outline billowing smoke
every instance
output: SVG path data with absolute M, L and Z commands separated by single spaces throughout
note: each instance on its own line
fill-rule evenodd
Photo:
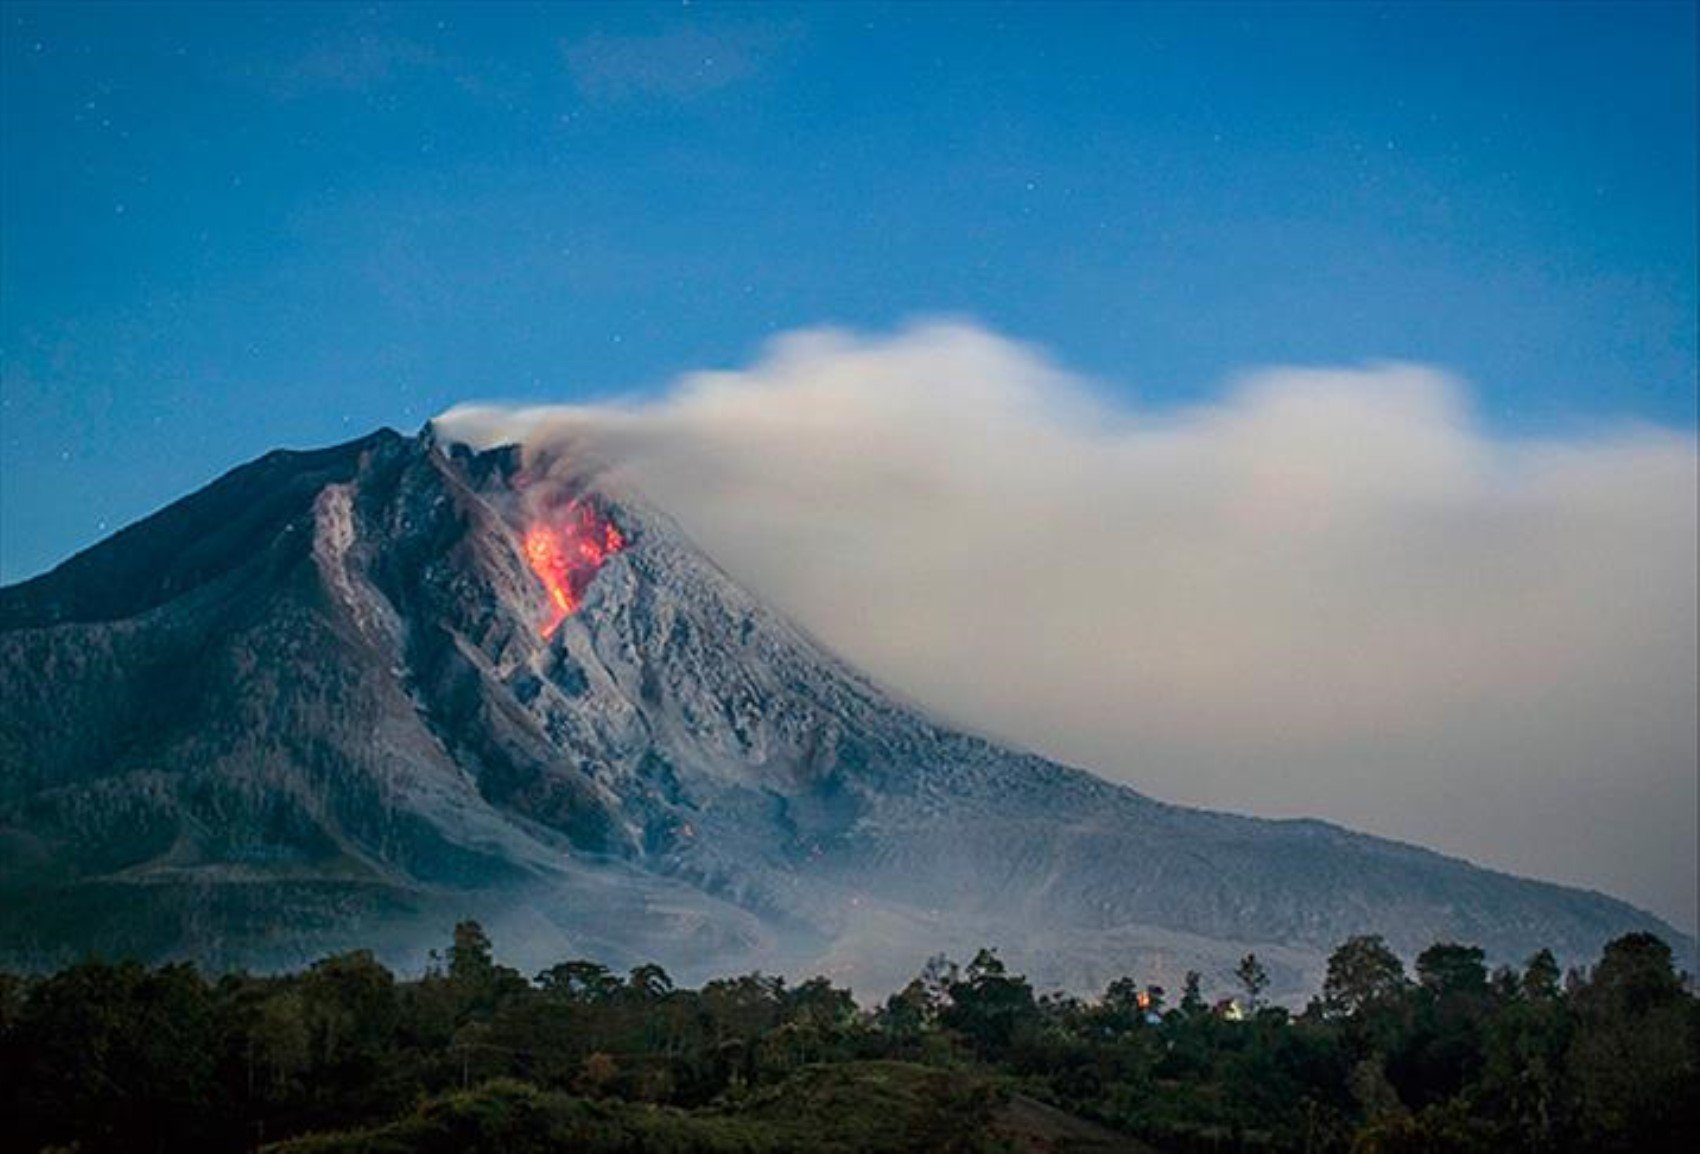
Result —
M 1691 434 L 1628 426 L 1558 439 L 1496 439 L 1474 423 L 1464 385 L 1439 371 L 1405 363 L 1332 370 L 1273 369 L 1246 376 L 1215 402 L 1176 412 L 1123 407 L 1037 351 L 967 324 L 931 324 L 885 338 L 815 330 L 779 338 L 750 369 L 687 375 L 660 399 L 592 406 L 455 409 L 438 422 L 445 435 L 480 445 L 522 441 L 532 453 L 591 455 L 668 510 L 722 565 L 870 673 L 948 717 L 1175 800 L 1272 815 L 1316 814 L 1521 872 L 1612 890 L 1693 929 L 1696 903 L 1697 445 Z

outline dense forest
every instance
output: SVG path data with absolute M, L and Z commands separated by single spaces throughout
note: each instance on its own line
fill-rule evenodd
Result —
M 759 973 L 678 989 L 659 966 L 642 965 L 623 976 L 591 961 L 566 961 L 531 978 L 497 963 L 481 927 L 465 922 L 427 974 L 403 981 L 363 951 L 328 958 L 297 974 L 205 976 L 191 966 L 88 961 L 48 976 L 0 975 L 0 1140 L 6 1150 L 332 1152 L 1155 1150 L 1435 1151 L 1674 1150 L 1700 1131 L 1700 1004 L 1664 942 L 1643 933 L 1614 940 L 1593 967 L 1562 973 L 1549 952 L 1490 972 L 1479 948 L 1437 943 L 1414 960 L 1414 973 L 1376 937 L 1352 938 L 1333 952 L 1322 991 L 1301 1014 L 1262 1001 L 1266 979 L 1254 955 L 1241 962 L 1237 998 L 1207 1003 L 1195 974 L 1176 992 L 1121 978 L 1095 1000 L 1036 993 L 989 949 L 962 966 L 937 957 L 904 989 L 869 1011 L 822 978 L 795 985 Z

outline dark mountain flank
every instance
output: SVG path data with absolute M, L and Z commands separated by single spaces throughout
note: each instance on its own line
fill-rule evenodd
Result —
M 88 951 L 262 966 L 303 962 L 332 949 L 371 944 L 396 963 L 417 963 L 459 917 L 478 917 L 527 964 L 583 954 L 618 964 L 655 959 L 685 975 L 749 968 L 819 970 L 871 993 L 911 975 L 927 954 L 993 944 L 1040 980 L 1090 988 L 1121 972 L 1174 982 L 1190 967 L 1219 977 L 1254 949 L 1288 990 L 1314 978 L 1324 953 L 1351 933 L 1380 932 L 1405 952 L 1453 938 L 1517 961 L 1541 946 L 1581 960 L 1623 931 L 1652 929 L 1691 956 L 1693 946 L 1653 917 L 1607 897 L 1511 877 L 1318 822 L 1256 820 L 1166 805 L 1084 773 L 944 727 L 869 682 L 735 584 L 640 497 L 510 449 L 481 453 L 385 431 L 329 450 L 271 453 L 32 580 L 0 590 L 0 951 L 12 964 L 56 964 Z

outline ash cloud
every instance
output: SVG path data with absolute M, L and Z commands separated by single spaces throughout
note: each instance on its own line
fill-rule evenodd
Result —
M 951 719 L 1123 781 L 1163 799 L 1276 816 L 1313 814 L 1523 873 L 1611 891 L 1696 928 L 1697 446 L 1692 434 L 1628 426 L 1554 439 L 1497 439 L 1475 423 L 1464 383 L 1418 364 L 1256 371 L 1208 405 L 1158 412 L 1119 404 L 1039 351 L 966 323 L 935 323 L 880 337 L 817 329 L 778 338 L 749 369 L 687 374 L 660 398 L 594 406 L 456 408 L 437 421 L 444 435 L 480 446 L 522 441 L 531 455 L 591 455 L 668 510 L 720 564 L 873 675 Z

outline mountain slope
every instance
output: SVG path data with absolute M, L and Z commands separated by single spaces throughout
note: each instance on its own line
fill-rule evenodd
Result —
M 1651 929 L 1692 950 L 1655 919 L 1609 898 L 1518 879 L 1316 822 L 1258 821 L 1165 805 L 1086 774 L 942 727 L 867 681 L 733 583 L 638 495 L 612 490 L 555 462 L 522 462 L 514 449 L 480 453 L 385 431 L 331 450 L 267 455 L 32 581 L 0 592 L 0 948 L 25 961 L 50 962 L 86 948 L 247 964 L 285 963 L 358 942 L 412 962 L 460 916 L 480 916 L 525 964 L 585 953 L 622 963 L 652 957 L 686 974 L 751 966 L 825 969 L 865 990 L 901 982 L 931 952 L 994 943 L 1041 979 L 1089 988 L 1128 971 L 1175 984 L 1187 967 L 1219 975 L 1254 948 L 1289 989 L 1312 979 L 1326 950 L 1352 932 L 1381 932 L 1406 951 L 1452 937 L 1516 960 L 1542 945 L 1581 959 L 1624 930 Z M 563 621 L 535 567 L 529 530 L 568 509 L 618 527 Z

